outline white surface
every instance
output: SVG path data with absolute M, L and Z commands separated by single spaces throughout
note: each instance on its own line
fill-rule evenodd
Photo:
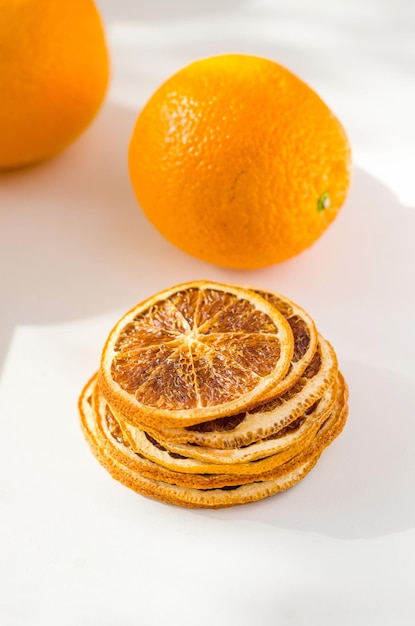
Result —
M 414 268 L 415 194 L 413 182 L 414 122 L 414 11 L 412 2 L 350 1 L 346 3 L 269 1 L 161 2 L 142 3 L 101 0 L 113 56 L 113 82 L 105 107 L 89 131 L 59 158 L 38 167 L 0 176 L 1 345 L 3 369 L 0 391 L 0 623 L 5 626 L 116 626 L 180 624 L 261 625 L 409 626 L 415 624 L 415 503 L 413 481 L 415 474 Z M 301 484 L 284 494 L 259 503 L 216 512 L 186 511 L 144 499 L 111 480 L 90 454 L 78 427 L 76 404 L 81 387 L 97 365 L 103 340 L 121 313 L 141 299 L 176 282 L 197 278 L 247 282 L 280 290 L 308 309 L 337 352 L 351 392 L 349 421 L 345 431 Z M 126 149 L 136 114 L 153 89 L 172 72 L 195 58 L 230 50 L 259 54 L 281 61 L 312 85 L 341 118 L 351 137 L 356 167 L 352 192 L 337 222 L 312 249 L 284 265 L 253 272 L 234 272 L 208 266 L 179 252 L 158 235 L 142 216 L 131 191 L 126 166 Z

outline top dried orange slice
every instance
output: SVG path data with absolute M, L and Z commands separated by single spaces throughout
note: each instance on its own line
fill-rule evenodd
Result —
M 159 293 L 133 308 L 119 321 L 110 334 L 103 351 L 99 379 L 100 389 L 110 406 L 128 422 L 134 425 L 142 424 L 157 427 L 186 426 L 238 412 L 259 401 L 288 371 L 294 351 L 293 334 L 290 325 L 278 309 L 261 296 L 246 288 L 203 281 L 199 281 L 180 285 Z

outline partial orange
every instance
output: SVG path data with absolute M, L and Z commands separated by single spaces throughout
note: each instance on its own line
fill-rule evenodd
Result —
M 0 0 L 0 169 L 17 167 L 49 158 L 62 150 L 83 132 L 97 112 L 104 98 L 107 86 L 109 71 L 108 53 L 101 19 L 93 0 Z

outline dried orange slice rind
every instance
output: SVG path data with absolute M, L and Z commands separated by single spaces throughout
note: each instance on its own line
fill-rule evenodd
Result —
M 225 475 L 209 476 L 181 473 L 168 470 L 138 456 L 128 447 L 114 439 L 94 409 L 92 399 L 96 378 L 94 377 L 87 383 L 80 397 L 79 406 L 81 425 L 91 450 L 103 467 L 117 480 L 138 493 L 164 502 L 186 507 L 209 508 L 218 508 L 255 501 L 288 489 L 301 480 L 315 465 L 324 449 L 339 435 L 345 424 L 347 417 L 347 389 L 343 377 L 339 374 L 340 386 L 336 406 L 309 446 L 285 464 L 279 467 L 258 475 L 244 476 L 229 476 Z
M 173 453 L 174 457 L 198 461 L 208 464 L 218 465 L 223 473 L 227 471 L 231 474 L 238 471 L 242 465 L 273 456 L 275 461 L 279 459 L 279 464 L 283 463 L 280 459 L 288 459 L 295 455 L 297 451 L 312 439 L 330 412 L 335 400 L 335 388 L 330 388 L 317 406 L 309 415 L 305 415 L 297 420 L 292 428 L 288 427 L 283 429 L 280 436 L 269 437 L 242 448 L 218 449 L 189 444 L 177 444 L 158 441 L 143 431 L 136 429 L 134 439 L 128 436 L 129 433 L 120 426 L 125 439 L 131 446 L 134 451 L 150 458 L 156 462 L 160 463 L 160 451 L 164 450 L 167 455 Z
M 288 322 L 278 309 L 261 296 L 246 288 L 204 281 L 197 281 L 180 285 L 159 293 L 139 304 L 122 317 L 110 334 L 103 350 L 99 375 L 99 385 L 101 392 L 115 412 L 122 414 L 124 420 L 134 425 L 146 424 L 155 428 L 192 425 L 241 411 L 258 402 L 286 376 L 294 353 L 293 333 Z
M 240 457 L 232 460 L 226 453 L 231 451 L 220 450 L 216 458 L 211 449 L 211 457 L 203 461 L 195 452 L 191 457 L 187 448 L 176 454 L 146 435 L 144 431 L 137 430 L 133 441 L 124 436 L 123 428 L 120 423 L 123 440 L 127 442 L 133 451 L 161 467 L 175 472 L 195 474 L 224 474 L 244 476 L 263 473 L 282 466 L 299 453 L 310 444 L 319 429 L 333 409 L 334 404 L 338 404 L 343 399 L 344 393 L 343 379 L 340 377 L 340 383 L 333 392 L 333 396 L 330 400 L 329 410 L 320 413 L 317 408 L 315 416 L 310 415 L 311 428 L 305 435 L 291 441 L 292 445 L 281 447 L 265 441 L 261 451 L 254 443 L 254 449 L 251 454 L 247 452 L 247 458 Z M 101 415 L 111 410 L 96 388 L 93 398 L 93 403 L 96 414 Z
M 293 333 L 294 349 L 289 371 L 283 379 L 277 382 L 273 388 L 269 392 L 267 397 L 271 398 L 280 395 L 290 388 L 294 383 L 302 374 L 311 361 L 316 351 L 318 344 L 318 333 L 313 319 L 307 312 L 285 296 L 279 293 L 268 290 L 261 290 L 254 288 L 253 291 L 264 298 L 280 311 L 283 316 L 287 319 Z
M 191 444 L 177 444 L 173 442 L 161 442 L 152 437 L 153 441 L 158 445 L 165 447 L 167 451 L 193 459 L 209 463 L 216 463 L 224 465 L 251 462 L 285 451 L 289 448 L 291 451 L 300 446 L 304 448 L 304 442 L 312 439 L 330 412 L 334 404 L 336 396 L 336 386 L 328 388 L 320 400 L 304 414 L 295 420 L 293 424 L 285 427 L 273 435 L 266 437 L 247 446 L 224 449 L 220 449 Z M 128 435 L 128 429 L 124 434 L 128 441 L 136 451 L 140 451 L 139 442 L 148 437 L 145 431 L 140 431 L 136 428 L 134 441 Z
M 141 477 L 162 481 L 174 485 L 205 490 L 227 488 L 261 480 L 273 479 L 285 473 L 285 466 L 283 470 L 279 467 L 260 473 L 255 469 L 254 473 L 245 475 L 231 474 L 197 474 L 174 471 L 157 464 L 138 453 L 133 451 L 130 445 L 123 437 L 121 430 L 116 422 L 109 423 L 108 406 L 101 396 L 97 402 L 93 397 L 96 393 L 96 375 L 91 378 L 83 389 L 79 402 L 79 410 L 82 429 L 94 455 L 102 465 L 112 473 L 105 459 L 111 457 L 111 466 L 123 466 L 136 475 L 138 482 Z

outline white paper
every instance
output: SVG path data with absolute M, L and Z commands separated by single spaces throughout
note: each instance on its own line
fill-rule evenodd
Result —
M 307 2 L 157 2 L 140 9 L 143 3 L 100 1 L 112 48 L 113 78 L 108 100 L 91 128 L 61 156 L 37 167 L 0 175 L 1 358 L 0 418 L 0 623 L 5 626 L 117 626 L 206 625 L 411 626 L 415 623 L 413 594 L 415 575 L 415 419 L 415 339 L 413 138 L 414 124 L 413 44 L 408 34 L 413 15 L 405 2 L 349 3 Z M 265 286 L 284 293 L 310 312 L 324 336 L 333 343 L 350 389 L 350 416 L 344 432 L 323 455 L 315 469 L 293 489 L 265 501 L 218 511 L 191 511 L 161 504 L 138 495 L 112 480 L 91 454 L 78 424 L 77 401 L 82 387 L 97 368 L 104 339 L 121 314 L 142 299 L 174 283 L 200 278 Z M 137 112 L 153 89 L 173 71 L 194 58 L 229 51 L 242 51 L 275 58 L 302 76 L 329 102 L 351 134 L 355 165 L 353 187 L 339 218 L 311 249 L 281 265 L 250 273 L 218 269 L 181 253 L 154 231 L 137 206 L 128 177 L 126 150 Z

